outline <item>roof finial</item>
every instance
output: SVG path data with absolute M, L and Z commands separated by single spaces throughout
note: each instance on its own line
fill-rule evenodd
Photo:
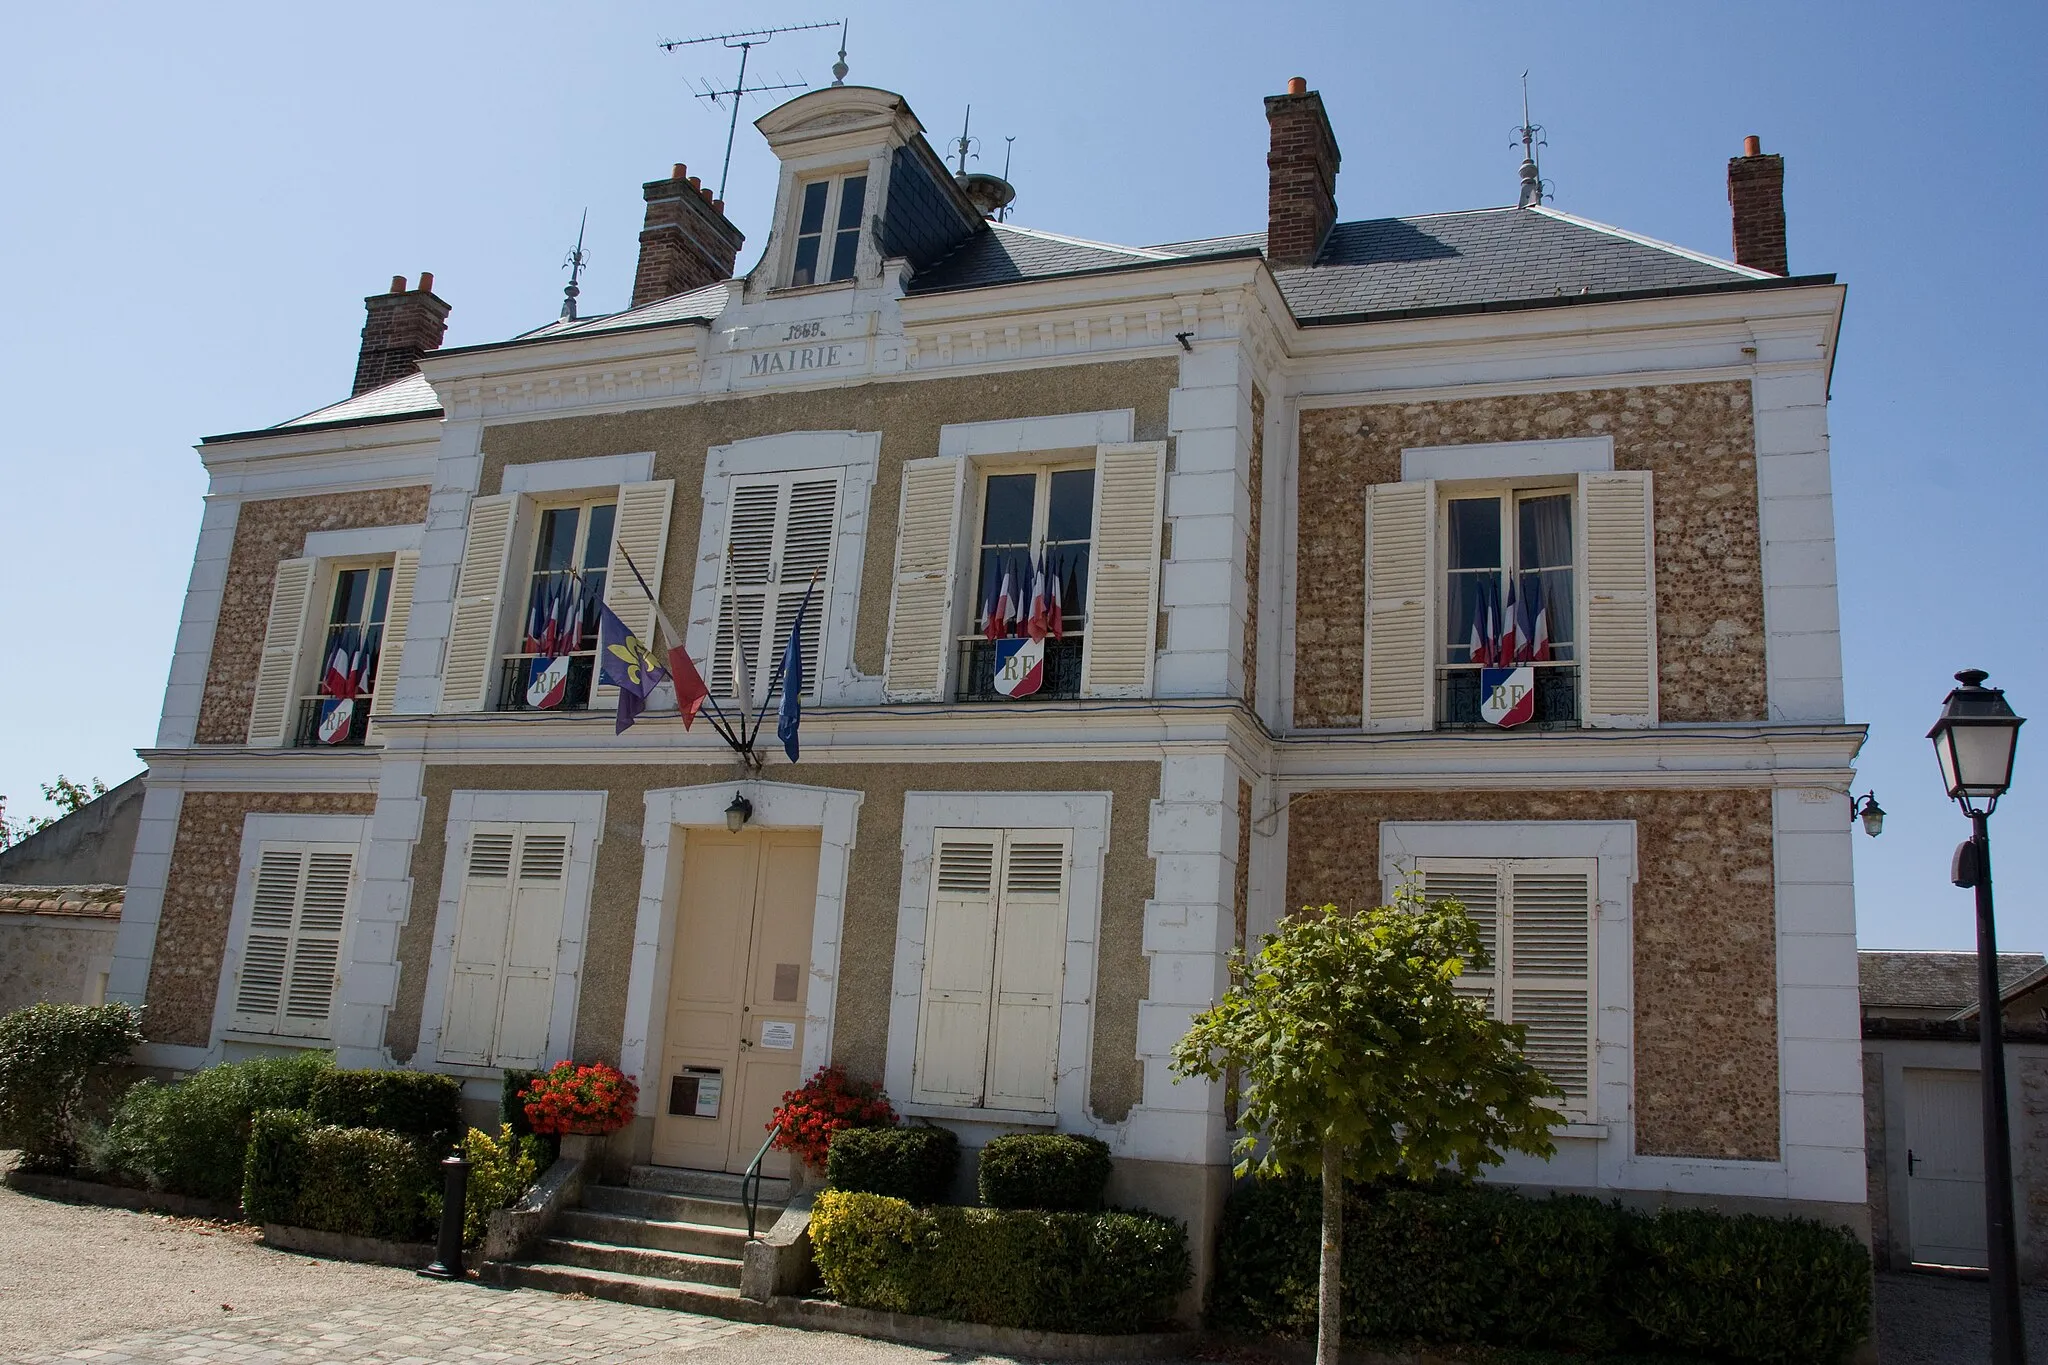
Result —
M 1528 71 L 1522 73 L 1523 110 L 1524 122 L 1513 130 L 1524 151 L 1524 158 L 1521 164 L 1518 206 L 1524 208 L 1538 206 L 1547 198 L 1555 197 L 1549 193 L 1549 184 L 1541 178 L 1536 148 L 1547 145 L 1542 125 L 1534 125 L 1529 116 L 1528 89 Z
M 843 19 L 841 39 L 838 54 L 838 59 L 832 67 L 834 79 L 832 84 L 836 87 L 844 85 L 844 80 L 849 70 L 846 60 L 846 38 L 848 21 Z
M 1010 135 L 1005 137 L 1006 148 L 1005 163 L 1002 179 L 1008 184 L 1010 178 L 1010 170 L 1014 147 L 1015 135 Z M 1006 221 L 1010 203 L 1006 202 L 996 212 L 996 221 Z
M 577 299 L 580 294 L 579 279 L 581 270 L 587 262 L 583 244 L 587 219 L 587 206 L 579 223 L 579 233 L 576 246 L 564 261 L 564 267 L 571 269 L 571 278 L 565 289 L 565 299 L 560 317 L 566 321 L 574 321 L 578 318 Z
M 970 139 L 969 128 L 971 121 L 971 104 L 968 104 L 963 119 L 963 127 L 961 136 L 954 141 L 954 149 L 959 159 L 957 175 L 965 177 L 966 173 L 966 164 L 972 147 L 978 144 L 979 139 Z M 973 152 L 974 157 L 978 160 L 978 152 Z

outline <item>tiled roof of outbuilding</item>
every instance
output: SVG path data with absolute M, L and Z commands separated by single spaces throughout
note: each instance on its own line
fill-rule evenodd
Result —
M 49 887 L 0 885 L 0 914 L 37 914 L 119 919 L 125 899 L 125 887 L 109 885 L 65 886 Z
M 1861 1002 L 1865 1009 L 1888 1006 L 1921 1009 L 1963 1010 L 1975 1004 L 1977 995 L 1977 960 L 1974 951 L 1938 951 L 1863 950 L 1858 953 Z M 2048 965 L 2040 953 L 2002 953 L 1998 955 L 2001 993 Z

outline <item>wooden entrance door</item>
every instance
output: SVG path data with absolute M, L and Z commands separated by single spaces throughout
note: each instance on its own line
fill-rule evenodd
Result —
M 683 842 L 683 867 L 658 1094 L 648 1097 L 657 1110 L 653 1155 L 657 1163 L 728 1172 L 744 1171 L 766 1136 L 769 1119 L 783 1092 L 800 1083 L 805 988 L 816 892 L 819 838 L 817 831 L 745 830 L 736 835 L 720 830 L 690 830 Z M 763 1164 L 768 1175 L 787 1174 L 787 1156 L 776 1151 Z
M 1916 1263 L 1981 1268 L 1988 1264 L 1985 1212 L 1980 1086 L 1977 1073 L 1968 1071 L 1907 1069 L 1903 1072 L 1905 1088 L 1905 1132 L 1908 1149 L 1908 1192 L 1912 1258 Z

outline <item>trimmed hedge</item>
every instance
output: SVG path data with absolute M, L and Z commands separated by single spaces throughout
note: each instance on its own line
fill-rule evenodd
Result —
M 0 1016 L 0 1145 L 19 1145 L 26 1170 L 68 1171 L 74 1168 L 90 1121 L 114 1096 L 115 1067 L 142 1039 L 138 1011 L 124 1003 L 95 1006 L 39 1003 Z
M 460 1082 L 443 1074 L 398 1070 L 329 1071 L 314 1083 L 306 1105 L 315 1123 L 328 1126 L 388 1130 L 408 1136 L 438 1157 L 449 1153 L 467 1128 L 462 1115 Z
M 1404 1188 L 1347 1188 L 1345 1212 L 1344 1333 L 1359 1340 L 1483 1343 L 1601 1353 L 1635 1349 L 1700 1352 L 1736 1361 L 1834 1361 L 1846 1356 L 1869 1331 L 1870 1273 L 1867 1253 L 1849 1232 L 1814 1222 L 1683 1210 L 1644 1215 L 1577 1195 L 1536 1200 L 1488 1187 Z M 1312 1179 L 1256 1179 L 1239 1184 L 1226 1207 L 1209 1314 L 1214 1325 L 1241 1332 L 1309 1337 L 1315 1330 L 1321 1183 Z
M 991 1208 L 1087 1211 L 1100 1209 L 1112 1167 L 1109 1146 L 1097 1138 L 1069 1134 L 1037 1133 L 1005 1135 L 992 1140 L 981 1149 L 977 1175 L 980 1201 Z
M 243 1200 L 245 1217 L 257 1223 L 276 1223 L 357 1236 L 406 1241 L 421 1239 L 431 1234 L 428 1199 L 438 1172 L 414 1139 L 394 1131 L 316 1124 L 310 1115 L 296 1111 L 264 1111 L 255 1117 L 249 1146 Z
M 922 1209 L 888 1196 L 831 1190 L 818 1196 L 809 1228 L 817 1266 L 830 1294 L 850 1306 L 1008 1327 L 1067 1332 L 1126 1333 L 1147 1330 L 1164 1323 L 1192 1277 L 1184 1227 L 1175 1220 L 1133 1212 L 1083 1213 L 940 1206 Z
M 827 1160 L 828 1183 L 836 1190 L 886 1195 L 921 1206 L 943 1202 L 952 1187 L 960 1157 L 958 1137 L 949 1130 L 929 1126 L 901 1128 L 844 1129 L 833 1137 Z
M 132 1087 L 122 1100 L 109 1126 L 86 1144 L 88 1164 L 100 1176 L 190 1196 L 231 1201 L 241 1196 L 252 1116 L 261 1109 L 303 1109 L 315 1080 L 332 1065 L 326 1053 L 313 1052 L 220 1064 L 206 1068 L 171 1086 L 147 1080 Z

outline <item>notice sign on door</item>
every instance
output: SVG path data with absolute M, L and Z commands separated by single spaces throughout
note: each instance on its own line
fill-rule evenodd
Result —
M 764 1021 L 762 1025 L 760 1043 L 764 1049 L 783 1050 L 794 1050 L 796 1043 L 796 1027 L 794 1023 L 786 1021 Z
M 688 1068 L 672 1079 L 668 1111 L 670 1115 L 715 1119 L 718 1115 L 722 1091 L 722 1073 L 715 1069 Z

